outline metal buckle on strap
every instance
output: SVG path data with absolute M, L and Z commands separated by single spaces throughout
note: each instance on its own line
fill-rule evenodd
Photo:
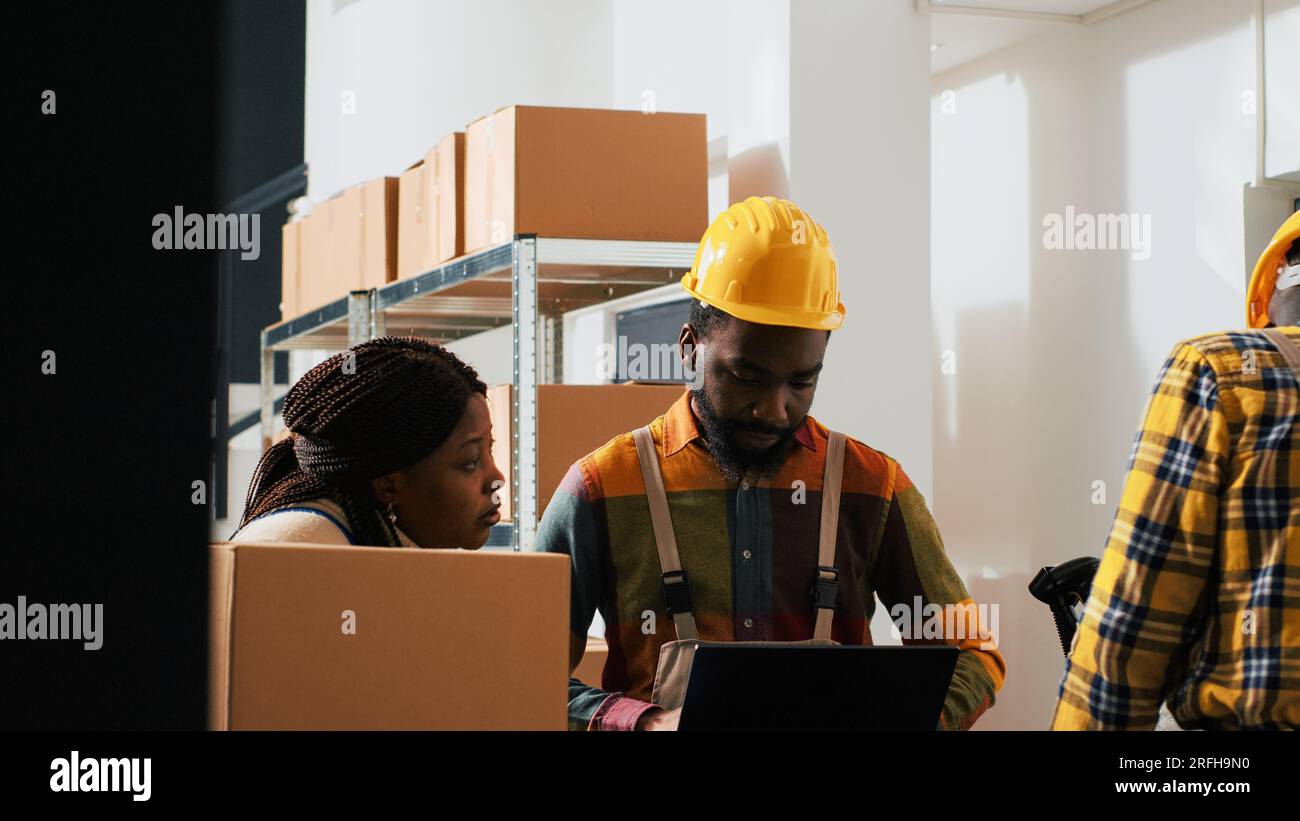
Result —
M 692 598 L 690 584 L 685 570 L 680 570 L 663 573 L 663 590 L 669 614 L 682 613 L 688 613 L 692 611 Z
M 815 607 L 819 609 L 835 609 L 839 585 L 839 573 L 836 567 L 818 566 L 818 573 L 810 591 Z

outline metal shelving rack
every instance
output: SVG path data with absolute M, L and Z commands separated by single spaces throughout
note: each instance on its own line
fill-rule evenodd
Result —
M 275 416 L 273 352 L 293 350 L 337 351 L 384 334 L 417 335 L 438 342 L 455 341 L 508 323 L 513 323 L 512 494 L 513 522 L 495 525 L 487 547 L 536 550 L 537 510 L 537 384 L 562 381 L 563 313 L 676 282 L 692 266 L 696 243 L 549 238 L 521 233 L 509 241 L 450 261 L 426 273 L 375 289 L 355 292 L 298 317 L 268 327 L 261 332 L 261 428 L 263 449 L 269 446 Z

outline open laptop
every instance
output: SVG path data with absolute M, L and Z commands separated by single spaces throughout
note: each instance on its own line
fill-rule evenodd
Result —
M 952 646 L 752 646 L 704 645 L 696 650 L 679 721 L 679 730 L 935 730 L 960 650 Z

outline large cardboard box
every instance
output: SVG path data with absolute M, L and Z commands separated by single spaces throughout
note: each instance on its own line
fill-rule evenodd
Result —
M 464 251 L 463 209 L 464 159 L 465 136 L 462 131 L 445 136 L 419 161 L 402 173 L 399 185 L 399 217 L 397 278 L 403 278 L 421 274 L 452 258 L 462 255 Z
M 683 385 L 578 385 L 544 384 L 538 386 L 537 417 L 538 444 L 537 449 L 538 509 L 539 519 L 570 466 L 614 437 L 647 424 L 666 411 L 685 389 Z M 502 520 L 513 519 L 511 504 L 512 468 L 510 456 L 512 448 L 512 384 L 490 386 L 488 398 L 493 429 L 493 460 L 506 478 L 500 495 Z
M 282 321 L 298 316 L 301 312 L 299 305 L 300 292 L 301 258 L 300 248 L 302 221 L 286 222 L 282 227 L 282 294 L 280 304 Z
M 211 546 L 209 726 L 215 729 L 415 729 L 564 730 L 567 726 L 567 685 L 569 662 L 569 560 L 556 554 L 225 543 Z
M 331 287 L 336 294 L 330 299 L 342 298 L 350 291 L 381 287 L 396 278 L 398 227 L 397 222 L 398 178 L 384 176 L 347 189 L 333 201 L 334 217 L 331 238 Z
M 706 116 L 698 114 L 513 106 L 474 121 L 466 129 L 464 207 L 466 253 L 506 241 L 519 232 L 551 237 L 697 242 L 708 225 Z

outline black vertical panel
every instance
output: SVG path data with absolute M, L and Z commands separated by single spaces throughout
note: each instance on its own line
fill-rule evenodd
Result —
M 4 364 L 8 412 L 3 426 L 6 539 L 0 554 L 0 602 L 102 604 L 102 648 L 92 652 L 76 641 L 0 641 L 0 728 L 201 728 L 206 700 L 207 506 L 192 504 L 193 483 L 209 476 L 217 255 L 208 250 L 155 250 L 153 217 L 181 206 L 187 214 L 218 210 L 214 148 L 218 135 L 215 75 L 219 8 L 206 3 L 41 3 L 10 8 L 9 39 L 17 47 L 6 84 L 6 123 L 16 175 L 9 193 L 16 208 L 8 227 Z M 42 92 L 56 93 L 56 114 L 41 114 Z M 46 350 L 55 352 L 56 374 L 41 373 Z

